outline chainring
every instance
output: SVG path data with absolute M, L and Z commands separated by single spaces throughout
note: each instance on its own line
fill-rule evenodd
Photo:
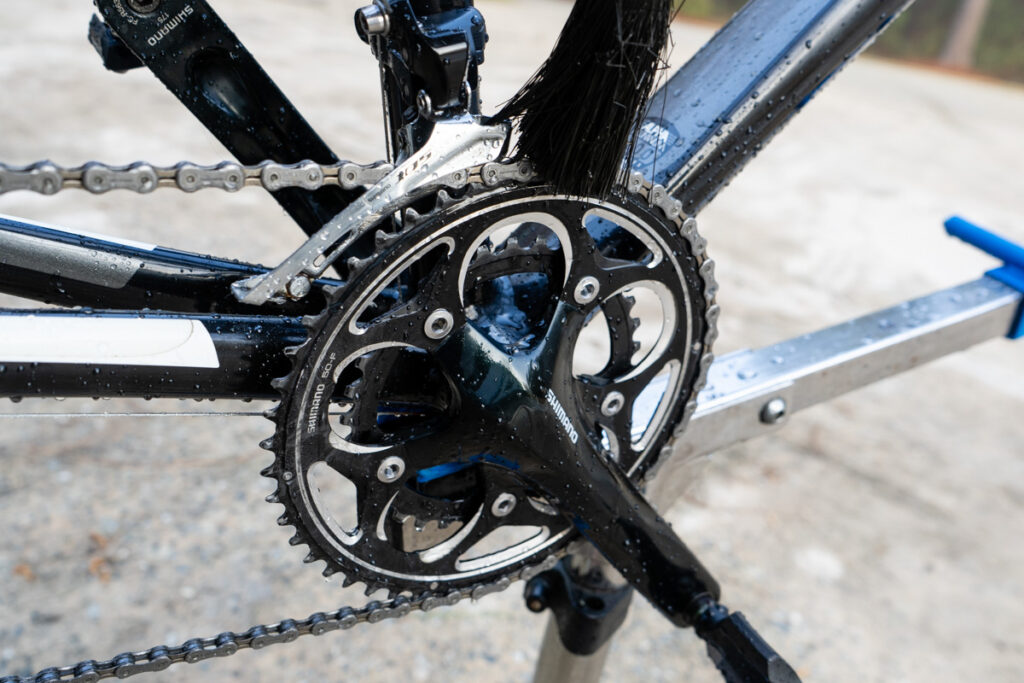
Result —
M 569 353 L 552 361 L 571 398 L 562 407 L 566 429 L 600 449 L 636 482 L 642 480 L 689 418 L 709 364 L 717 311 L 712 266 L 694 226 L 678 209 L 661 190 L 637 183 L 603 200 L 563 196 L 544 186 L 479 191 L 455 202 L 442 191 L 436 209 L 422 216 L 408 211 L 402 229 L 377 232 L 375 254 L 350 261 L 347 285 L 333 293 L 324 314 L 305 320 L 310 338 L 293 350 L 293 372 L 276 382 L 283 399 L 273 415 L 277 432 L 268 444 L 276 459 L 263 473 L 278 483 L 269 499 L 286 507 L 278 523 L 295 527 L 291 543 L 309 546 L 308 562 L 325 561 L 324 575 L 343 573 L 346 583 L 363 582 L 368 594 L 383 588 L 391 593 L 438 593 L 497 582 L 563 549 L 576 533 L 544 495 L 518 476 L 503 454 L 520 447 L 514 434 L 498 439 L 501 428 L 456 390 L 458 370 L 442 359 L 464 325 L 486 338 L 491 352 L 511 363 L 526 357 L 557 322 Z M 572 452 L 557 458 L 564 467 L 572 466 Z

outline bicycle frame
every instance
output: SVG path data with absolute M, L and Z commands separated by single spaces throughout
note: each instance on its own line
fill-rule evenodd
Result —
M 76 347 L 73 353 L 59 347 L 49 354 L 30 349 L 9 351 L 12 366 L 0 376 L 0 397 L 45 396 L 152 397 L 257 399 L 275 397 L 269 380 L 282 373 L 284 348 L 303 338 L 296 316 L 316 313 L 323 307 L 322 280 L 307 299 L 264 310 L 238 303 L 229 293 L 230 282 L 266 269 L 148 245 L 129 244 L 64 231 L 17 219 L 0 218 L 0 253 L 6 254 L 0 276 L 0 292 L 67 306 L 99 306 L 135 311 L 145 308 L 161 311 L 137 316 L 135 325 L 126 324 L 124 312 L 82 311 L 9 311 L 5 319 L 44 320 L 54 339 Z M 912 0 L 796 0 L 787 3 L 753 0 L 661 88 L 652 101 L 632 166 L 652 182 L 664 184 L 693 216 L 782 128 L 845 63 L 868 45 Z M 145 346 L 155 327 L 173 320 L 190 328 L 186 340 L 197 334 L 204 348 L 212 348 L 213 360 L 198 361 L 188 352 L 177 353 L 174 364 L 160 364 L 167 355 L 151 354 L 145 362 L 102 344 L 81 344 L 81 334 L 94 340 L 109 338 L 111 331 Z M 243 48 L 240 68 L 261 98 L 279 104 L 298 134 L 290 138 L 283 162 L 306 157 L 327 162 L 336 159 Z M 219 110 L 216 101 L 188 107 L 244 162 L 274 157 L 281 135 L 237 141 L 228 134 L 222 111 L 240 103 L 227 100 Z M 277 197 L 308 233 L 318 217 L 343 208 L 351 196 L 335 192 L 322 202 Z M 197 33 L 193 38 L 197 54 L 214 39 Z M 173 92 L 183 86 L 168 76 L 164 81 Z M 211 31 L 228 31 L 214 15 Z M 239 98 L 237 92 L 217 93 L 206 97 Z

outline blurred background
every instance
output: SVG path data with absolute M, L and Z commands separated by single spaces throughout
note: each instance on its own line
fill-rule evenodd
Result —
M 1024 670 L 1024 546 L 1017 541 L 1024 516 L 1024 345 L 996 340 L 802 413 L 777 433 L 693 463 L 689 491 L 666 515 L 724 586 L 724 603 L 743 612 L 810 682 L 984 681 L 1016 683 Z M 274 522 L 280 508 L 263 501 L 271 485 L 258 474 L 269 456 L 256 446 L 272 429 L 264 418 L 17 418 L 18 412 L 160 410 L 156 402 L 26 401 L 0 409 L 0 676 L 117 653 L 366 601 L 360 590 L 324 580 Z M 722 312 L 717 353 L 760 347 L 979 277 L 994 261 L 943 234 L 942 221 L 953 212 L 1024 242 L 1024 88 L 867 55 L 846 67 L 697 219 L 717 265 Z M 90 160 L 215 163 L 227 157 L 221 147 L 151 75 L 140 70 L 121 75 L 105 72 L 85 36 L 93 5 L 87 0 L 2 0 L 0 9 L 0 162 L 20 164 L 48 158 L 70 166 Z M 482 601 L 159 673 L 152 681 L 529 681 L 546 618 L 526 612 L 518 585 Z M 351 28 L 360 0 L 210 0 L 212 4 L 340 157 L 366 163 L 384 154 L 377 65 Z M 0 212 L 76 229 L 263 263 L 275 263 L 295 249 L 302 235 L 269 197 L 256 191 L 85 195 L 0 195 Z M 563 0 L 478 0 L 491 36 L 483 72 L 485 110 L 494 111 L 543 62 L 572 4 Z M 605 681 L 721 681 L 693 634 L 674 629 L 640 599 L 613 646 Z M 901 31 L 937 15 L 934 54 L 942 50 L 960 2 L 921 0 Z M 714 32 L 706 22 L 678 21 L 673 27 L 672 68 L 684 63 Z M 1020 2 L 992 0 L 986 26 L 1006 7 L 1020 9 Z M 1001 19 L 995 29 L 1020 32 L 1021 22 Z M 895 42 L 917 52 L 917 39 L 905 37 Z M 198 411 L 223 407 L 218 403 L 186 406 Z
M 1021 39 L 1024 22 L 1024 4 L 1018 0 L 922 0 L 909 9 L 890 27 L 870 50 L 870 54 L 893 57 L 965 71 L 971 71 L 1002 79 L 1024 82 L 1024 43 Z M 681 9 L 682 17 L 718 22 L 726 19 L 745 4 L 745 0 L 686 0 Z

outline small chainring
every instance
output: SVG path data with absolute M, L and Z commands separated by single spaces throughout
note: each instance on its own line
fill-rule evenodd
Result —
M 688 411 L 703 379 L 714 334 L 713 285 L 702 242 L 680 215 L 670 218 L 643 197 L 624 192 L 603 200 L 568 197 L 537 186 L 486 192 L 455 202 L 442 193 L 437 209 L 422 216 L 408 212 L 401 230 L 377 232 L 377 251 L 369 258 L 351 261 L 348 281 L 321 316 L 306 321 L 310 339 L 295 352 L 293 373 L 279 382 L 283 400 L 275 414 L 274 463 L 263 472 L 279 483 L 273 499 L 286 506 L 280 522 L 295 527 L 292 543 L 310 547 L 309 561 L 326 561 L 325 574 L 343 573 L 347 583 L 363 581 L 368 593 L 385 587 L 391 594 L 439 592 L 497 581 L 564 548 L 576 532 L 545 495 L 516 474 L 506 455 L 526 446 L 527 439 L 504 433 L 492 415 L 457 390 L 463 373 L 487 373 L 487 366 L 461 367 L 451 354 L 468 329 L 482 339 L 495 362 L 533 362 L 538 345 L 559 336 L 551 373 L 571 398 L 553 404 L 571 440 L 587 439 L 637 482 L 652 467 Z M 573 452 L 557 457 L 563 467 L 572 467 Z M 648 196 L 659 188 L 640 188 Z

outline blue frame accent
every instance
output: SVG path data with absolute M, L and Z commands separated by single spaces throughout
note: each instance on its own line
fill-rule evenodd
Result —
M 1016 244 L 994 233 L 956 216 L 946 219 L 945 226 L 947 233 L 962 240 L 1003 261 L 1006 265 L 989 271 L 984 274 L 1024 294 L 1024 246 Z M 1011 339 L 1024 338 L 1024 302 L 1022 304 L 1007 336 Z

